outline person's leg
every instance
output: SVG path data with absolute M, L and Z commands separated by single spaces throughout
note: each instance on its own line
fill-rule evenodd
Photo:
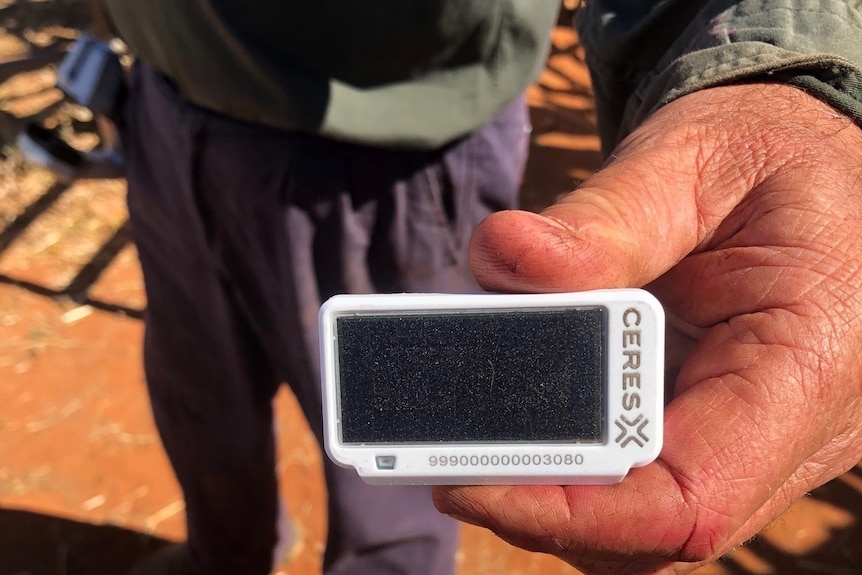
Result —
M 437 153 L 416 153 L 375 150 L 233 122 L 194 110 L 147 110 L 133 99 L 130 131 L 148 135 L 131 153 L 130 206 L 152 302 L 147 339 L 147 365 L 157 422 L 188 501 L 189 544 L 198 565 L 238 573 L 257 573 L 275 542 L 275 483 L 273 478 L 270 399 L 277 380 L 266 365 L 289 382 L 319 440 L 322 436 L 316 313 L 323 298 L 337 292 L 402 291 L 477 291 L 466 258 L 467 239 L 474 225 L 491 211 L 514 205 L 525 154 L 527 120 L 522 103 L 513 106 L 482 131 Z M 329 539 L 324 563 L 327 574 L 368 573 L 451 574 L 457 541 L 457 524 L 434 510 L 427 487 L 368 487 L 351 471 L 338 468 L 323 457 L 329 493 Z M 212 467 L 228 469 L 214 482 L 207 478 Z M 185 424 L 186 411 L 195 414 L 195 427 Z M 236 510 L 236 522 L 225 517 Z
M 199 120 L 171 98 L 166 85 L 159 86 L 151 72 L 137 75 L 127 113 L 126 145 L 131 223 L 144 274 L 148 302 L 146 315 L 145 368 L 155 421 L 185 497 L 190 567 L 204 574 L 261 575 L 268 573 L 276 540 L 277 504 L 271 398 L 279 382 L 249 329 L 219 260 L 209 193 L 196 174 Z
M 326 141 L 262 129 L 215 118 L 193 109 L 173 109 L 150 74 L 142 74 L 130 107 L 130 208 L 150 299 L 146 344 L 148 384 L 159 429 L 187 501 L 188 543 L 194 566 L 204 573 L 263 573 L 269 571 L 269 558 L 275 542 L 275 505 L 270 400 L 276 380 L 267 366 L 275 362 L 294 388 L 319 438 L 321 425 L 316 317 L 320 301 L 316 278 L 315 254 L 329 238 L 323 222 L 336 213 L 348 215 L 351 199 L 345 195 L 348 161 Z M 338 470 L 335 502 L 326 561 L 343 573 L 451 573 L 457 540 L 457 524 L 434 510 L 426 488 L 370 488 L 351 472 Z M 351 283 L 371 287 L 357 272 L 349 272 Z M 327 478 L 333 483 L 332 465 L 327 463 Z M 340 250 L 326 249 L 336 261 Z

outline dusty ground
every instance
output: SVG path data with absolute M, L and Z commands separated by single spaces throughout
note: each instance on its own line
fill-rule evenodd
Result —
M 82 148 L 96 144 L 91 117 L 67 102 L 53 87 L 53 67 L 72 38 L 88 26 L 85 0 L 0 0 L 0 284 L 0 575 L 117 575 L 144 553 L 184 535 L 182 501 L 150 419 L 140 364 L 141 314 L 145 301 L 134 248 L 127 238 L 123 181 L 56 182 L 50 175 L 23 162 L 12 143 L 23 122 L 34 121 L 58 128 Z M 803 499 L 758 539 L 697 575 L 812 574 L 862 574 L 862 471 L 859 467 Z M 544 74 L 529 94 L 535 131 L 523 199 L 526 208 L 539 209 L 596 168 L 599 162 L 589 82 L 572 32 L 564 25 L 554 32 L 554 51 Z M 282 487 L 303 537 L 299 555 L 283 572 L 298 575 L 319 574 L 325 524 L 319 452 L 288 392 L 277 398 L 281 441 L 280 474 L 308 478 Z M 553 558 L 516 550 L 481 529 L 466 527 L 458 557 L 459 575 L 565 574 L 573 571 Z

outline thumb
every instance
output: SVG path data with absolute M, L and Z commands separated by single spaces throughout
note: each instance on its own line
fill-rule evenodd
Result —
M 757 166 L 758 153 L 744 133 L 732 133 L 718 117 L 727 115 L 728 98 L 722 98 L 722 87 L 683 97 L 657 112 L 617 149 L 606 166 L 577 189 L 540 214 L 518 211 L 499 212 L 486 219 L 475 231 L 470 248 L 473 271 L 482 286 L 489 290 L 539 292 L 642 286 L 664 273 L 700 244 L 750 189 L 755 182 L 739 174 L 762 174 L 763 166 Z M 739 95 L 734 93 L 734 113 L 742 113 Z M 748 127 L 755 130 L 758 122 L 752 117 Z

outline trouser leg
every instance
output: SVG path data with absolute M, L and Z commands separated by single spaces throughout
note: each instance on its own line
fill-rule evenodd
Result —
M 526 148 L 526 118 L 523 103 L 515 104 L 485 129 L 441 151 L 422 153 L 377 150 L 233 122 L 170 100 L 151 74 L 139 77 L 130 108 L 130 211 L 151 301 L 146 336 L 147 373 L 157 424 L 186 497 L 190 547 L 199 566 L 214 570 L 220 566 L 233 573 L 261 573 L 275 543 L 276 494 L 271 427 L 271 400 L 277 380 L 288 380 L 317 438 L 322 439 L 316 311 L 324 298 L 338 292 L 403 291 L 477 291 L 465 257 L 470 230 L 489 212 L 514 205 Z M 391 573 L 442 575 L 453 573 L 457 523 L 437 513 L 425 487 L 372 487 L 323 458 L 327 481 L 329 533 L 324 565 L 327 574 Z
M 174 105 L 153 85 L 152 78 L 138 75 L 128 110 L 129 205 L 133 230 L 144 274 L 148 300 L 145 335 L 145 370 L 155 421 L 185 497 L 189 546 L 193 565 L 208 574 L 261 575 L 269 572 L 276 538 L 277 504 L 271 400 L 278 381 L 241 312 L 235 296 L 214 253 L 205 197 L 195 181 L 195 120 Z

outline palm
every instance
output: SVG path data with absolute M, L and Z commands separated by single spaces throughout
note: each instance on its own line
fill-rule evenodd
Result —
M 620 572 L 687 571 L 757 532 L 795 499 L 852 466 L 862 456 L 861 369 L 857 358 L 862 350 L 862 197 L 859 170 L 862 160 L 862 134 L 815 101 L 788 88 L 770 85 L 765 93 L 812 109 L 822 121 L 822 131 L 757 125 L 773 118 L 750 105 L 752 89 L 736 87 L 692 95 L 666 107 L 620 147 L 614 161 L 581 189 L 545 212 L 557 225 L 531 214 L 503 213 L 489 219 L 474 236 L 473 269 L 484 286 L 496 290 L 549 291 L 647 285 L 665 305 L 671 324 L 668 349 L 674 389 L 666 412 L 664 448 L 658 462 L 632 472 L 622 483 L 611 487 L 481 487 L 437 489 L 435 500 L 441 509 L 489 527 L 516 546 L 553 553 L 584 568 L 600 564 Z M 736 124 L 723 120 L 722 104 L 729 104 Z M 844 156 L 832 166 L 823 160 L 838 149 Z

